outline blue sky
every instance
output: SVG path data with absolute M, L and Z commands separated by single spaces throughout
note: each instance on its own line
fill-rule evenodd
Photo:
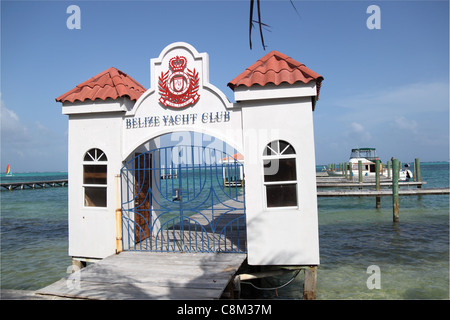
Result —
M 298 15 L 288 0 L 261 1 L 262 21 L 272 27 L 264 35 L 267 48 L 263 51 L 257 29 L 252 34 L 253 50 L 249 48 L 248 34 L 249 0 L 232 1 L 1 1 L 1 173 L 9 162 L 15 172 L 67 170 L 67 116 L 61 115 L 61 104 L 54 99 L 82 82 L 112 66 L 124 71 L 148 89 L 150 85 L 150 59 L 158 57 L 162 49 L 172 42 L 181 41 L 191 44 L 200 52 L 208 52 L 210 60 L 210 82 L 222 90 L 232 102 L 233 94 L 226 84 L 271 50 L 277 50 L 297 60 L 324 77 L 319 101 L 314 114 L 316 162 L 322 164 L 345 162 L 348 158 L 352 147 L 376 147 L 383 162 L 395 156 L 405 163 L 418 157 L 423 161 L 449 161 L 449 1 L 294 1 Z M 81 9 L 81 29 L 67 29 L 66 22 L 70 15 L 65 10 L 74 3 Z M 365 11 L 371 4 L 380 7 L 381 29 L 369 29 L 365 21 L 372 16 Z

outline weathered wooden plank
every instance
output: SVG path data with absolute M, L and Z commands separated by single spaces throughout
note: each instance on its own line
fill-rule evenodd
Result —
M 317 191 L 317 197 L 341 197 L 345 196 L 349 197 L 360 196 L 358 197 L 367 196 L 392 196 L 392 190 L 339 190 L 333 191 Z M 427 189 L 409 189 L 399 190 L 399 195 L 402 196 L 427 195 L 435 195 L 450 194 L 450 188 L 429 188 Z
M 192 253 L 121 252 L 120 254 L 108 257 L 46 287 L 37 291 L 38 294 L 89 299 L 218 299 L 228 283 L 246 258 L 246 254 Z
M 157 277 L 149 275 L 144 275 L 137 273 L 125 277 L 110 279 L 103 275 L 87 274 L 83 276 L 82 283 L 86 282 L 110 284 L 139 283 L 148 286 L 173 287 L 177 287 L 201 289 L 209 289 L 222 290 L 221 282 L 218 283 L 217 280 L 222 281 L 221 277 L 218 273 L 218 277 L 212 277 L 215 275 L 211 274 L 211 278 L 207 278 L 201 277 L 193 281 L 189 278 L 182 278 L 180 274 L 169 282 L 166 279 L 174 274 L 161 274 Z
M 355 182 L 317 182 L 317 187 L 320 188 L 331 188 L 342 187 L 357 188 L 370 187 L 374 187 L 376 186 L 375 182 L 365 182 L 361 183 Z M 399 182 L 399 186 L 421 186 L 427 183 L 425 182 Z M 380 186 L 387 187 L 388 187 L 392 186 L 392 182 L 380 182 Z
M 52 296 L 46 296 L 36 295 L 34 291 L 28 290 L 19 290 L 4 289 L 0 290 L 0 300 L 22 300 L 20 301 L 27 300 L 64 300 L 64 298 Z
M 222 294 L 223 289 L 188 288 L 182 287 L 154 286 L 147 283 L 109 283 L 106 287 L 104 283 L 84 281 L 80 281 L 79 286 L 67 286 L 66 280 L 61 280 L 52 286 L 48 286 L 46 291 L 41 289 L 37 294 L 42 295 L 52 295 L 82 299 L 111 300 L 129 300 L 178 299 L 217 299 Z
M 198 265 L 199 263 L 215 265 L 219 262 L 229 262 L 233 263 L 242 259 L 245 254 L 218 254 L 210 253 L 212 254 L 196 253 L 184 253 L 180 252 L 176 253 L 171 252 L 167 253 L 162 253 L 154 252 L 149 255 L 139 252 L 121 252 L 121 259 L 117 259 L 117 261 L 111 259 L 107 260 L 105 259 L 101 261 L 105 264 L 109 263 L 115 266 L 139 263 L 151 263 L 153 266 L 159 263 L 166 265 L 168 262 L 172 265 Z M 124 259 L 125 256 L 130 258 L 128 259 Z
M 224 278 L 228 278 L 236 271 L 232 264 L 211 266 L 206 267 L 202 266 L 197 267 L 193 266 L 183 267 L 159 266 L 156 269 L 152 264 L 151 274 L 148 268 L 133 269 L 119 268 L 111 268 L 93 269 L 88 273 L 79 273 L 83 280 L 95 280 L 101 282 L 112 282 L 116 283 L 129 281 L 136 282 L 144 282 L 151 281 L 156 276 L 161 279 L 169 278 L 175 276 L 183 281 L 176 280 L 184 283 L 186 279 L 191 279 L 193 274 L 207 277 L 215 280 Z

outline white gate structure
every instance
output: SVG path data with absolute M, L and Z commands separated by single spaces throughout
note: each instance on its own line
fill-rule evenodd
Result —
M 69 117 L 68 142 L 69 210 L 69 255 L 78 260 L 100 259 L 115 253 L 121 246 L 126 250 L 177 251 L 190 252 L 246 252 L 249 265 L 319 265 L 319 249 L 313 117 L 323 78 L 303 64 L 277 51 L 270 52 L 250 66 L 242 66 L 243 72 L 227 84 L 233 92 L 235 102 L 230 102 L 221 91 L 209 82 L 209 58 L 207 53 L 200 53 L 188 43 L 176 42 L 163 49 L 158 57 L 150 60 L 150 88 L 146 89 L 127 74 L 115 68 L 105 70 L 57 98 L 62 104 L 62 112 Z M 196 145 L 182 139 L 181 132 L 194 132 L 222 141 L 229 149 L 218 149 L 204 141 Z M 162 137 L 170 134 L 177 143 L 167 144 Z M 239 60 L 229 59 L 223 63 L 237 65 Z M 93 158 L 92 153 L 105 156 Z M 115 219 L 118 212 L 123 219 Z

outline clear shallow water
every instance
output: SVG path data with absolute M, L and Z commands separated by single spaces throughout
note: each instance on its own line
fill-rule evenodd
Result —
M 381 197 L 381 209 L 375 209 L 375 198 L 319 198 L 319 224 L 321 264 L 318 269 L 317 299 L 449 299 L 449 195 L 428 196 L 416 196 L 400 197 L 400 223 L 392 223 L 392 200 L 388 197 Z M 67 188 L 55 188 L 29 190 L 1 191 L 1 288 L 36 290 L 65 276 L 71 261 L 67 254 Z M 422 180 L 427 182 L 424 188 L 449 187 L 449 163 L 421 163 Z M 276 291 L 259 291 L 259 298 L 297 299 L 302 297 L 303 277 L 302 273 L 289 285 Z M 379 267 L 381 288 L 369 290 L 366 283 L 369 277 L 366 269 L 373 264 Z M 260 285 L 273 286 L 283 284 L 290 276 L 285 276 Z M 66 177 L 59 173 L 41 174 L 40 179 L 62 179 Z M 24 180 L 35 180 L 27 176 Z
M 71 259 L 68 255 L 67 208 L 67 187 L 57 187 L 52 188 L 29 190 L 0 191 L 1 209 L 1 289 L 14 289 L 35 290 L 58 280 L 64 276 L 67 269 L 71 264 Z M 11 177 L 1 177 L 2 182 L 50 180 L 67 178 L 67 173 L 30 174 L 15 174 Z
M 392 197 L 381 197 L 381 209 L 375 209 L 375 198 L 318 198 L 320 248 L 321 264 L 318 269 L 317 284 L 317 299 L 449 299 L 449 195 L 431 195 L 429 196 L 410 196 L 400 197 L 399 223 L 392 223 Z M 445 163 L 421 164 L 422 180 L 428 182 L 424 187 L 449 187 L 449 164 Z M 287 287 L 278 290 L 278 298 L 296 299 L 302 296 L 303 278 L 302 273 Z M 367 273 L 368 267 L 374 265 L 379 266 L 381 289 L 368 289 L 367 282 L 372 273 Z M 281 284 L 290 278 L 287 276 L 266 286 Z M 263 293 L 264 297 L 277 298 L 276 294 L 272 291 Z

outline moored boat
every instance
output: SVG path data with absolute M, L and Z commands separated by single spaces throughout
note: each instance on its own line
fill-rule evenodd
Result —
M 347 170 L 350 174 L 350 167 L 353 176 L 359 176 L 359 162 L 361 162 L 362 175 L 366 177 L 375 177 L 376 171 L 376 160 L 380 160 L 376 152 L 376 148 L 356 148 L 352 149 L 349 161 L 346 164 Z M 399 180 L 404 181 L 414 177 L 411 171 L 407 169 L 400 169 L 399 176 Z M 380 170 L 380 175 L 386 177 L 392 177 L 392 168 L 388 169 L 388 168 L 382 166 Z M 343 171 L 329 170 L 328 173 L 329 176 L 343 176 Z

